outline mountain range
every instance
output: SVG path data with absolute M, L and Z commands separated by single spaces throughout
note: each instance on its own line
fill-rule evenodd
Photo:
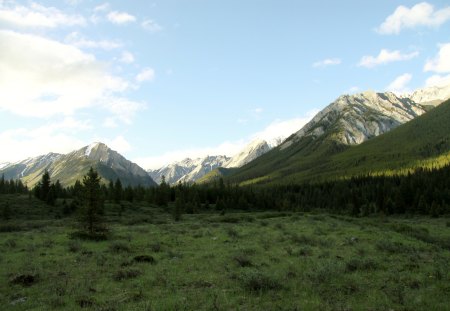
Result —
M 440 104 L 450 98 L 450 85 L 420 89 L 410 94 L 398 95 L 389 92 L 379 93 L 371 91 L 350 95 L 342 95 L 312 118 L 310 122 L 288 137 L 281 137 L 276 140 L 254 139 L 242 150 L 233 156 L 215 155 L 194 159 L 187 158 L 181 161 L 168 164 L 156 170 L 145 170 L 102 143 L 95 143 L 67 154 L 51 153 L 14 163 L 0 163 L 0 174 L 7 179 L 20 179 L 32 188 L 47 169 L 53 181 L 57 179 L 65 186 L 72 185 L 84 175 L 91 166 L 97 170 L 104 181 L 119 179 L 126 185 L 154 186 L 162 181 L 163 175 L 167 183 L 174 184 L 181 182 L 207 182 L 219 177 L 224 177 L 231 181 L 243 184 L 273 182 L 281 180 L 295 182 L 303 180 L 355 173 L 372 172 L 373 167 L 392 170 L 392 167 L 374 164 L 372 155 L 378 153 L 370 147 L 363 147 L 371 144 L 365 142 L 379 141 L 375 137 L 392 137 L 385 134 L 405 124 L 413 124 L 411 120 L 418 119 L 422 116 L 434 115 L 442 109 L 442 114 L 446 116 L 446 108 L 440 108 Z M 429 137 L 430 150 L 445 151 L 447 136 L 440 137 Z M 420 121 L 419 125 L 426 131 L 425 121 Z M 402 159 L 410 157 L 397 151 Z M 420 149 L 424 153 L 427 147 L 421 144 Z M 371 154 L 365 154 L 359 150 L 370 150 Z M 419 161 L 425 160 L 417 156 L 411 157 Z M 398 163 L 389 158 L 389 163 Z M 371 162 L 366 168 L 362 164 Z M 379 145 L 379 150 L 386 150 Z M 345 172 L 338 170 L 345 167 Z M 404 163 L 398 167 L 406 167 Z M 426 137 L 421 137 L 425 143 Z M 355 153 L 359 158 L 355 160 Z
M 392 93 L 376 93 L 370 91 L 358 94 L 341 96 L 314 117 L 308 124 L 285 140 L 281 145 L 248 164 L 237 170 L 222 169 L 203 177 L 202 182 L 225 175 L 231 182 L 244 183 L 296 182 L 323 178 L 338 178 L 365 173 L 380 173 L 387 170 L 391 172 L 415 167 L 412 163 L 434 160 L 428 157 L 442 155 L 449 151 L 447 142 L 450 129 L 441 124 L 450 122 L 437 114 L 448 115 L 448 103 L 441 108 L 440 105 L 444 99 L 450 97 L 449 88 L 432 88 L 419 90 L 408 96 L 398 96 Z M 417 133 L 417 128 L 421 128 L 424 133 Z M 418 151 L 427 156 L 419 156 Z M 415 145 L 417 149 L 407 148 Z M 386 137 L 391 137 L 387 144 Z M 399 131 L 391 131 L 398 127 Z M 417 123 L 410 121 L 417 119 Z M 391 155 L 396 154 L 398 159 Z M 432 152 L 438 150 L 437 154 Z
M 124 185 L 130 185 L 155 186 L 156 184 L 143 168 L 126 159 L 121 155 L 104 144 L 97 142 L 67 154 L 60 154 L 52 153 L 28 159 L 15 163 L 4 165 L 0 170 L 0 175 L 7 179 L 20 179 L 30 187 L 32 187 L 38 183 L 45 171 L 49 172 L 50 176 L 53 181 L 59 180 L 63 186 L 69 186 L 74 184 L 77 179 L 81 181 L 83 177 L 91 167 L 95 168 L 104 181 L 115 180 L 119 178 Z

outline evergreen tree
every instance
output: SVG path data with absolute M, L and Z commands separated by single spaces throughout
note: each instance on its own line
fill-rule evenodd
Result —
M 41 187 L 40 190 L 39 199 L 41 199 L 43 201 L 47 202 L 47 198 L 50 190 L 51 185 L 50 176 L 47 170 L 46 170 L 42 177 L 40 187 Z
M 83 191 L 82 204 L 80 212 L 80 223 L 82 227 L 86 232 L 89 236 L 94 237 L 100 234 L 105 232 L 104 222 L 102 217 L 103 211 L 103 199 L 101 195 L 100 178 L 97 172 L 91 167 L 88 173 L 83 178 Z
M 123 196 L 123 189 L 121 181 L 117 177 L 116 183 L 115 181 L 114 191 L 115 189 L 114 198 L 114 202 L 118 204 L 122 200 Z

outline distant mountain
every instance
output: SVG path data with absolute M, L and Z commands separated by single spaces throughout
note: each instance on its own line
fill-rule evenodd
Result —
M 425 105 L 435 106 L 450 98 L 450 84 L 445 86 L 434 86 L 421 89 L 417 90 L 411 94 L 405 96 L 415 102 L 420 104 Z
M 104 181 L 120 179 L 124 185 L 131 185 L 154 186 L 155 182 L 148 176 L 147 172 L 136 164 L 126 159 L 116 151 L 112 150 L 103 143 L 95 143 L 64 155 L 52 153 L 34 158 L 30 158 L 16 163 L 7 165 L 0 169 L 0 175 L 4 175 L 6 179 L 20 179 L 31 187 L 38 183 L 46 169 L 53 181 L 60 180 L 61 184 L 65 186 L 73 185 L 76 180 L 80 180 L 86 174 L 90 167 L 94 167 Z
M 377 93 L 369 91 L 353 95 L 343 95 L 320 112 L 306 125 L 283 142 L 279 147 L 275 148 L 239 169 L 231 171 L 223 170 L 211 173 L 204 177 L 202 181 L 207 181 L 209 177 L 214 178 L 221 176 L 229 176 L 230 180 L 241 182 L 265 182 L 276 179 L 280 176 L 293 175 L 317 166 L 318 164 L 327 162 L 332 155 L 342 152 L 351 146 L 357 145 L 387 132 L 424 114 L 430 109 L 429 105 L 438 106 L 446 96 L 448 88 L 433 88 L 419 90 L 408 96 L 398 96 L 392 93 Z M 412 96 L 421 103 L 413 101 Z
M 211 171 L 222 166 L 230 160 L 230 158 L 225 156 L 206 156 L 208 157 L 193 159 L 187 158 L 181 161 L 169 164 L 155 170 L 148 170 L 148 174 L 158 183 L 161 183 L 162 176 L 165 176 L 166 182 L 170 184 L 175 184 L 182 182 L 190 183 L 195 181 Z
M 231 168 L 240 167 L 252 161 L 272 149 L 273 146 L 269 145 L 269 143 L 265 140 L 258 139 L 251 142 L 242 150 L 237 154 L 233 156 L 230 160 L 222 166 L 226 168 Z
M 192 183 L 202 179 L 205 176 L 219 168 L 226 168 L 230 169 L 234 168 L 238 168 L 252 161 L 278 145 L 283 139 L 282 137 L 268 141 L 260 139 L 256 139 L 243 148 L 240 152 L 230 158 L 225 156 L 208 156 L 204 158 L 191 159 L 187 158 L 181 161 L 175 162 L 154 170 L 148 170 L 148 174 L 158 183 L 161 183 L 162 176 L 164 176 L 167 183 L 172 184 L 176 184 L 180 182 Z

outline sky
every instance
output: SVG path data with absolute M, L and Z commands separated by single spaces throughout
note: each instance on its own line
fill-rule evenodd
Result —
M 33 1 L 0 0 L 0 162 L 12 162 L 51 152 L 66 153 L 97 141 L 103 142 L 146 169 L 155 168 L 176 160 L 209 155 L 233 155 L 253 139 L 286 136 L 298 130 L 319 111 L 343 94 L 350 94 L 368 90 L 406 93 L 422 87 L 450 83 L 450 5 L 447 0 L 434 0 L 429 2 L 386 0 L 371 1 L 349 0 L 296 1 L 292 0 L 227 0 L 95 1 L 91 0 Z

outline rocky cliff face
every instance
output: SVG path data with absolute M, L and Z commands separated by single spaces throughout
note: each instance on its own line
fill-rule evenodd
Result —
M 266 140 L 255 140 L 248 145 L 240 152 L 231 158 L 228 162 L 222 166 L 226 168 L 231 168 L 240 167 L 250 162 L 272 149 L 272 145 L 271 147 Z
M 405 123 L 426 112 L 425 108 L 421 105 L 408 98 L 399 97 L 392 93 L 376 93 L 372 91 L 368 91 L 359 94 L 351 95 L 343 95 L 320 112 L 306 125 L 282 144 L 281 149 L 288 147 L 303 137 L 308 137 L 317 138 L 325 135 L 343 144 L 350 145 L 359 144 L 371 138 L 387 132 L 401 124 Z

